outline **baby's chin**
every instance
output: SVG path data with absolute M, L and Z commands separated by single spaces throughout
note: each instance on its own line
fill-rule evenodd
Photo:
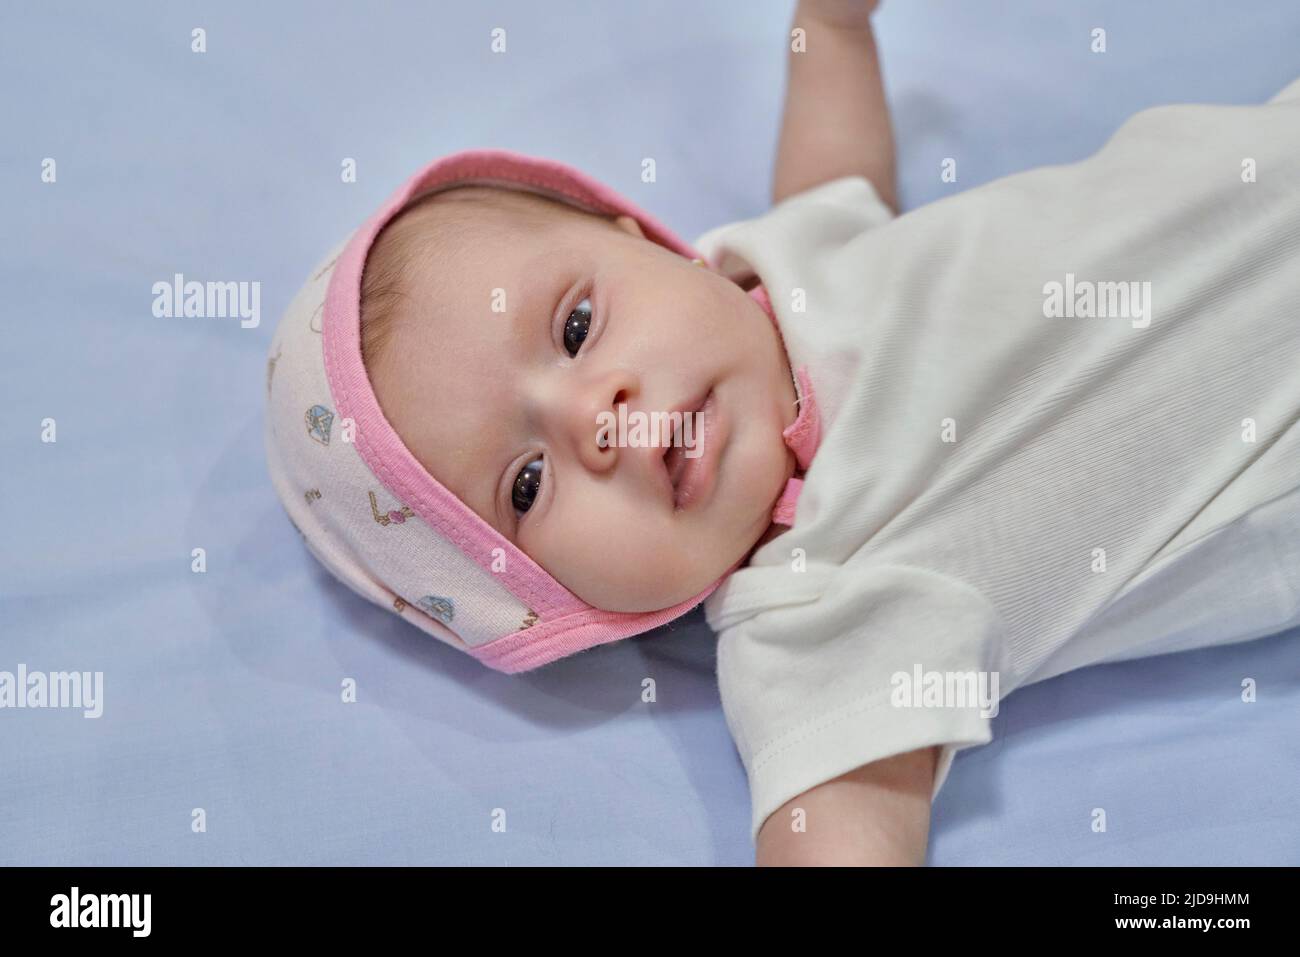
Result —
M 567 588 L 588 604 L 609 612 L 642 613 L 664 610 L 698 596 L 735 566 L 747 562 L 754 549 L 784 531 L 786 527 L 773 524 L 770 519 L 775 500 L 754 515 L 747 525 L 727 537 L 729 548 L 717 547 L 718 538 L 703 532 L 697 534 L 709 536 L 713 546 L 705 556 L 698 548 L 693 551 L 705 563 L 686 572 L 678 562 L 669 563 L 669 567 L 657 571 L 674 573 L 678 577 L 676 583 L 669 583 L 665 574 L 641 570 L 620 580 L 607 578 L 584 589 L 566 583 Z M 684 547 L 690 549 L 691 543 L 687 542 Z
M 607 612 L 618 613 L 649 613 L 671 608 L 699 594 L 721 575 L 721 571 L 697 587 L 685 582 L 679 589 L 646 591 L 644 577 L 622 582 L 608 580 L 587 588 L 576 587 L 566 584 L 568 588 L 588 605 Z
M 625 562 L 614 572 L 608 564 L 593 570 L 586 581 L 574 581 L 556 576 L 568 589 L 589 605 L 608 612 L 641 613 L 660 611 L 697 597 L 724 574 L 738 560 L 746 555 L 750 546 L 747 538 L 727 539 L 735 547 L 719 549 L 717 537 L 699 532 L 710 541 L 706 547 L 691 539 L 685 540 L 669 554 L 645 556 L 642 560 Z M 692 554 L 693 560 L 689 567 L 681 562 L 682 554 Z

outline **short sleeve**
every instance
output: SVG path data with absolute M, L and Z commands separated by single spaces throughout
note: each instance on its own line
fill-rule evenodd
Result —
M 760 216 L 715 227 L 698 237 L 693 245 L 715 269 L 732 279 L 740 279 L 747 270 L 745 251 L 757 243 L 759 248 L 783 248 L 797 256 L 806 256 L 841 246 L 866 231 L 884 226 L 897 217 L 882 200 L 870 181 L 860 175 L 850 175 L 826 182 L 787 197 Z
M 765 819 L 791 798 L 867 763 L 932 745 L 943 745 L 931 800 L 938 796 L 957 751 L 992 740 L 991 719 L 996 714 L 1003 662 L 1003 625 L 992 604 L 972 587 L 945 575 L 906 565 L 848 563 L 830 571 L 828 584 L 818 597 L 766 608 L 727 627 L 718 638 L 718 677 L 724 713 L 749 779 L 752 801 L 751 835 L 755 839 Z M 937 680 L 951 690 L 936 700 L 920 692 Z

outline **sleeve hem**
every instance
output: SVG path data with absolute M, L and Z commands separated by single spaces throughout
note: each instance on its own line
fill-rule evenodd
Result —
M 945 783 L 957 751 L 987 743 L 992 740 L 991 718 L 980 715 L 978 708 L 911 708 L 910 720 L 903 722 L 878 720 L 880 711 L 893 708 L 887 699 L 872 698 L 861 706 L 847 709 L 840 718 L 824 725 L 801 740 L 798 747 L 786 748 L 763 757 L 749 771 L 752 800 L 751 840 L 755 842 L 765 820 L 793 797 L 867 763 L 928 746 L 942 745 L 931 796 L 932 803 Z

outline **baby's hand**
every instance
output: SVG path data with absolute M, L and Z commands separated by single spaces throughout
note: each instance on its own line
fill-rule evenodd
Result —
M 821 22 L 840 27 L 854 27 L 863 28 L 867 26 L 871 15 L 879 5 L 879 0 L 799 0 L 798 9 L 796 16 L 805 15 Z

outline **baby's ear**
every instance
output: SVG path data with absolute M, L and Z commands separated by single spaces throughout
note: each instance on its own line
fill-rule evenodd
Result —
M 640 238 L 644 238 L 644 234 L 638 222 L 633 218 L 625 214 L 617 217 L 614 222 L 617 227 L 632 235 L 636 236 Z

